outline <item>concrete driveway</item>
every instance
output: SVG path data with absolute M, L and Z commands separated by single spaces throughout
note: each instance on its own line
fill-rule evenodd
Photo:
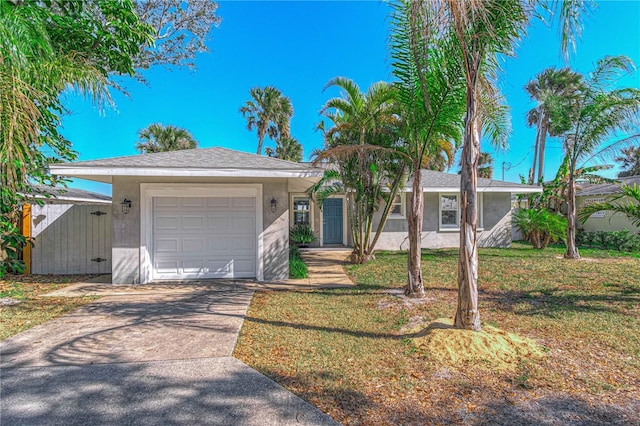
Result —
M 104 297 L 71 313 L 0 342 L 0 364 L 2 380 L 0 418 L 3 425 L 79 425 L 94 424 L 171 425 L 175 424 L 230 425 L 337 425 L 331 418 L 232 356 L 233 349 L 253 292 L 249 288 L 212 284 L 163 293 L 151 292 Z

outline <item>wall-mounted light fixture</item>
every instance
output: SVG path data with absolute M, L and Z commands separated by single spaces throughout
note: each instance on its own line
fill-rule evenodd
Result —
M 278 202 L 273 196 L 271 200 L 270 199 L 271 212 L 274 213 L 276 212 L 278 204 Z
M 121 204 L 122 212 L 124 214 L 128 214 L 131 208 L 132 204 L 131 200 L 125 198 Z

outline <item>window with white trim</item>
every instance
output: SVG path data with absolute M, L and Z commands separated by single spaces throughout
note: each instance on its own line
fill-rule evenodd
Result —
M 309 198 L 299 197 L 293 197 L 293 225 L 310 225 L 310 202 Z
M 461 207 L 459 201 L 459 194 L 440 194 L 439 216 L 440 218 L 440 228 L 449 229 L 459 229 L 461 217 Z M 483 204 L 484 194 L 478 192 L 477 196 L 478 216 L 478 230 L 482 230 L 484 225 L 484 209 Z
M 389 216 L 391 218 L 404 218 L 406 214 L 406 209 L 405 198 L 404 193 L 399 193 L 394 197 L 390 211 Z
M 459 228 L 460 213 L 459 204 L 459 194 L 440 194 L 440 204 L 439 208 L 440 212 L 440 227 L 445 228 Z

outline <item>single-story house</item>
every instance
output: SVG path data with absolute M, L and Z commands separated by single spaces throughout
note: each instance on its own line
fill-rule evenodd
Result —
M 102 274 L 111 272 L 111 197 L 106 195 L 74 188 L 61 188 L 38 185 L 34 186 L 35 194 L 28 197 L 28 202 L 22 207 L 22 234 L 32 238 L 34 245 L 25 247 L 22 254 L 27 273 L 42 274 Z
M 617 179 L 620 183 L 609 183 L 595 184 L 582 187 L 576 194 L 576 207 L 578 211 L 584 206 L 599 202 L 604 202 L 611 196 L 620 192 L 620 185 L 624 184 L 632 186 L 636 184 L 640 186 L 640 176 L 631 176 Z M 586 232 L 611 231 L 628 230 L 635 233 L 640 232 L 640 227 L 634 226 L 628 218 L 622 214 L 615 214 L 610 211 L 601 211 L 592 214 L 586 222 L 579 224 L 580 228 Z
M 260 281 L 282 280 L 288 277 L 289 226 L 304 224 L 311 226 L 319 237 L 319 246 L 350 245 L 345 196 L 338 196 L 325 200 L 322 209 L 304 192 L 322 177 L 323 170 L 307 165 L 217 147 L 148 154 L 52 165 L 52 174 L 98 181 L 112 184 L 112 282 L 127 284 L 144 283 L 157 280 L 175 280 L 209 278 L 255 278 Z M 444 247 L 458 245 L 457 229 L 459 218 L 459 175 L 425 171 L 423 181 L 426 200 L 423 247 Z M 511 193 L 540 192 L 538 187 L 479 178 L 481 244 L 489 246 L 508 246 L 511 241 Z M 409 184 L 397 198 L 379 247 L 389 249 L 404 249 L 407 230 L 406 213 Z

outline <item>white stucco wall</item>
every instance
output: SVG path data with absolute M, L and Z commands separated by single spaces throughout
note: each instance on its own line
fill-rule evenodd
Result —
M 140 282 L 141 247 L 140 234 L 140 225 L 141 183 L 150 183 L 239 184 L 262 184 L 262 200 L 258 200 L 258 206 L 262 205 L 263 213 L 263 269 L 265 281 L 288 279 L 288 233 L 289 225 L 288 180 L 283 178 L 252 179 L 248 178 L 202 178 L 122 177 L 114 176 L 112 186 L 112 246 L 112 282 L 118 284 L 136 284 Z M 125 198 L 132 201 L 131 211 L 126 215 L 122 213 L 120 202 Z M 276 210 L 272 213 L 270 201 L 274 197 L 278 202 Z

